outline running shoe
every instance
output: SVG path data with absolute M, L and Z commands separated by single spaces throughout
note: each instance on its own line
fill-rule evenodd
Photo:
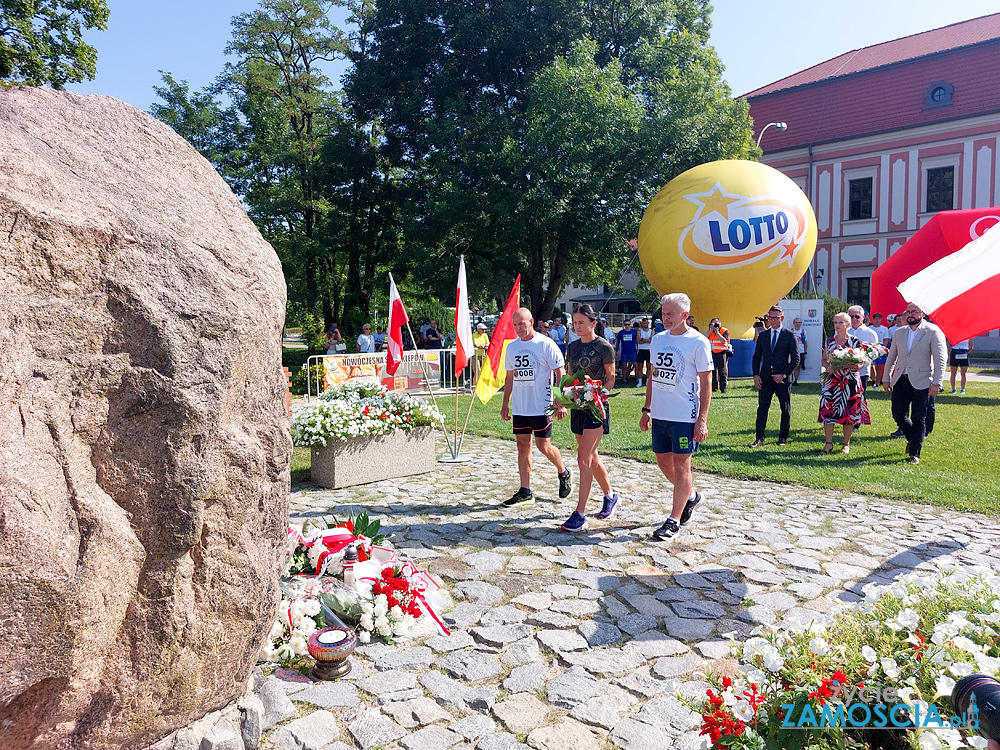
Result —
M 653 532 L 653 537 L 658 540 L 669 540 L 679 532 L 680 528 L 678 522 L 671 518 L 668 518 L 663 525 Z
M 587 528 L 587 520 L 585 516 L 578 512 L 574 511 L 566 522 L 561 527 L 562 530 L 570 532 L 580 532 Z
M 687 523 L 697 506 L 702 501 L 702 496 L 700 492 L 695 492 L 693 498 L 689 498 L 681 514 L 679 525 L 682 526 Z
M 619 498 L 616 492 L 611 496 L 604 495 L 604 497 L 602 510 L 597 515 L 598 518 L 603 519 L 607 519 L 611 518 L 617 509 L 619 502 Z
M 502 507 L 513 507 L 534 504 L 535 501 L 533 493 L 529 491 L 527 494 L 523 494 L 521 490 L 519 490 L 513 494 L 512 497 L 502 503 Z
M 570 470 L 567 468 L 562 474 L 558 474 L 559 483 L 558 498 L 564 498 L 568 497 L 572 489 L 571 477 Z

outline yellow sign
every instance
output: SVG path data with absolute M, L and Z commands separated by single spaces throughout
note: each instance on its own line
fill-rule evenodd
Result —
M 717 317 L 738 337 L 751 337 L 754 318 L 763 314 L 797 284 L 809 267 L 816 245 L 816 220 L 807 198 L 792 180 L 771 167 L 753 161 L 715 161 L 690 169 L 669 182 L 652 200 L 642 219 L 638 235 L 639 257 L 645 274 L 658 293 L 685 292 L 692 300 L 692 314 L 703 331 L 711 317 Z

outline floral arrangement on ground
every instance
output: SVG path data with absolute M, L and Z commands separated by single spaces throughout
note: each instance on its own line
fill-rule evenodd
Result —
M 346 440 L 354 437 L 386 434 L 399 430 L 410 432 L 417 427 L 441 423 L 444 419 L 436 408 L 422 399 L 398 392 L 390 391 L 381 383 L 369 381 L 349 381 L 332 387 L 319 396 L 318 402 L 300 409 L 292 419 L 291 430 L 294 445 L 304 447 L 323 447 L 330 440 Z
M 843 750 L 846 746 L 938 750 L 968 746 L 983 748 L 988 742 L 977 734 L 972 714 L 955 715 L 950 700 L 956 680 L 976 672 L 991 676 L 1000 675 L 1000 578 L 993 571 L 976 568 L 907 573 L 888 586 L 865 585 L 863 600 L 835 610 L 818 623 L 777 629 L 733 646 L 742 673 L 734 676 L 710 674 L 706 699 L 692 706 L 702 715 L 702 733 L 716 748 Z
M 280 584 L 282 596 L 278 614 L 260 658 L 260 662 L 295 667 L 310 666 L 308 639 L 317 630 L 338 625 L 355 629 L 359 643 L 366 643 L 375 638 L 389 644 L 413 631 L 419 622 L 428 621 L 428 627 L 447 633 L 437 613 L 450 605 L 450 599 L 435 580 L 397 553 L 379 532 L 380 522 L 369 518 L 366 512 L 327 527 L 321 524 L 308 529 L 293 526 L 289 528 L 285 567 Z M 353 563 L 351 582 L 345 582 L 345 554 L 350 546 L 358 551 L 358 562 Z

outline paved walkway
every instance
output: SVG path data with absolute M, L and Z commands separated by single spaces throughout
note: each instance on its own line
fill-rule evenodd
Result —
M 530 746 L 539 750 L 595 750 L 617 746 L 630 750 L 694 749 L 700 745 L 696 717 L 673 695 L 704 696 L 699 671 L 727 655 L 727 637 L 746 638 L 755 627 L 791 618 L 808 621 L 829 611 L 840 601 L 855 601 L 864 583 L 886 583 L 899 573 L 947 562 L 999 567 L 1000 525 L 986 517 L 799 487 L 698 475 L 695 482 L 706 498 L 682 533 L 666 544 L 650 540 L 650 533 L 668 513 L 669 487 L 654 466 L 616 458 L 604 459 L 625 506 L 606 523 L 591 517 L 591 529 L 575 536 L 558 530 L 574 503 L 555 499 L 555 470 L 536 453 L 535 491 L 543 497 L 533 506 L 502 510 L 496 505 L 517 487 L 514 443 L 473 438 L 463 448 L 475 461 L 446 465 L 427 475 L 328 492 L 304 485 L 293 488 L 292 519 L 345 515 L 357 504 L 380 518 L 395 545 L 445 580 L 457 605 L 446 616 L 453 633 L 390 647 L 375 643 L 361 648 L 346 681 L 323 684 L 280 682 L 303 717 L 270 735 L 277 747 L 322 747 L 310 725 L 331 728 L 347 746 L 443 750 L 454 747 L 500 750 Z

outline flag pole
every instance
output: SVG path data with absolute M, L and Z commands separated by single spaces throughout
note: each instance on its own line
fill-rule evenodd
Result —
M 437 404 L 435 396 L 429 382 L 427 374 L 429 363 L 423 350 L 415 350 L 420 352 L 423 365 L 423 379 L 435 409 L 437 409 Z M 445 436 L 447 445 L 450 453 L 454 454 L 450 438 L 447 433 L 446 427 L 441 430 Z M 415 344 L 416 340 L 414 337 L 408 319 L 406 326 L 412 340 Z

